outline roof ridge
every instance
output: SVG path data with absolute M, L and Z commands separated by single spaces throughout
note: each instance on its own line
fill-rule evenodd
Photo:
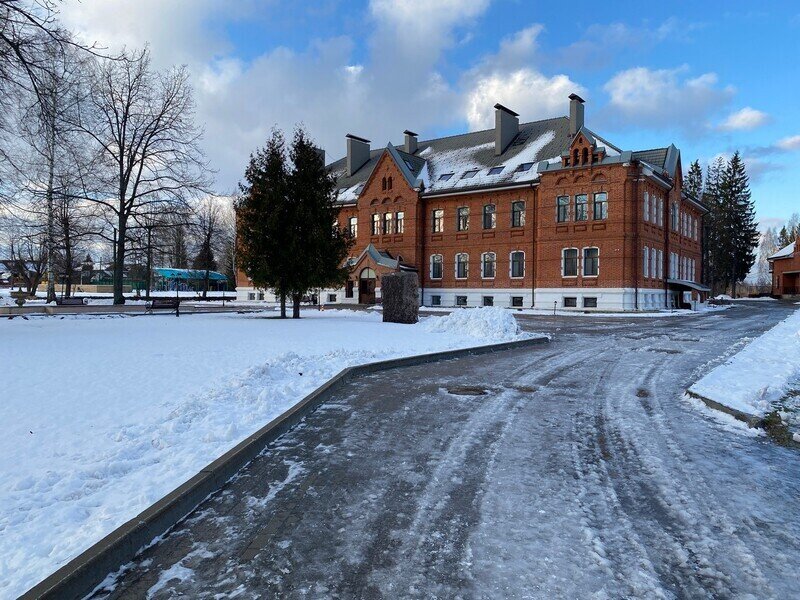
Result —
M 437 141 L 482 133 L 495 130 L 493 127 L 485 129 L 446 136 L 419 141 L 417 145 L 421 145 Z M 525 126 L 548 121 L 553 121 L 561 119 L 568 119 L 568 116 L 560 116 L 531 121 L 518 124 L 520 128 Z
M 652 148 L 641 150 L 635 150 L 631 152 L 637 153 L 650 152 L 660 150 L 668 150 L 670 146 L 667 146 L 663 147 Z

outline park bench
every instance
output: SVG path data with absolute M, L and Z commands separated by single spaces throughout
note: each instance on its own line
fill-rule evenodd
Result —
M 155 298 L 146 304 L 146 312 L 151 313 L 155 310 L 163 310 L 174 311 L 177 317 L 179 314 L 179 308 L 181 300 L 180 298 Z
M 57 306 L 81 306 L 85 304 L 85 299 L 81 298 L 71 297 L 65 297 L 63 298 L 56 298 L 55 302 Z

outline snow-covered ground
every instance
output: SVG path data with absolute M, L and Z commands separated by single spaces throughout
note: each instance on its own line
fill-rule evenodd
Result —
M 345 367 L 382 359 L 516 339 L 521 335 L 511 312 L 496 308 L 461 311 L 451 316 L 431 316 L 415 325 L 383 324 L 379 313 L 348 311 L 308 311 L 300 321 L 269 318 L 270 313 L 191 315 L 179 319 L 163 317 L 44 317 L 0 322 L 0 363 L 2 371 L 0 420 L 5 428 L 0 443 L 0 598 L 16 596 L 168 492 Z
M 519 315 L 550 316 L 559 316 L 601 318 L 617 317 L 628 318 L 663 318 L 695 316 L 727 310 L 731 306 L 700 305 L 697 310 L 681 309 L 633 312 L 608 312 L 592 310 L 557 309 L 554 314 L 553 309 L 520 308 L 509 308 L 505 309 Z M 456 312 L 460 310 L 471 310 L 457 307 L 421 307 L 421 311 L 439 313 Z M 383 308 L 377 305 L 370 310 L 379 311 Z
M 740 351 L 725 362 L 715 368 L 690 387 L 690 391 L 742 412 L 760 416 L 779 407 L 778 403 L 784 398 L 792 381 L 800 380 L 800 309 L 748 344 Z

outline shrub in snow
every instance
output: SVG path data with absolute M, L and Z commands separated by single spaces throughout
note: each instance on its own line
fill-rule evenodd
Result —
M 459 334 L 485 340 L 505 340 L 520 337 L 519 327 L 512 313 L 505 309 L 498 307 L 479 307 L 475 308 L 456 310 L 448 315 L 442 317 L 432 316 L 423 321 L 420 325 L 428 332 Z

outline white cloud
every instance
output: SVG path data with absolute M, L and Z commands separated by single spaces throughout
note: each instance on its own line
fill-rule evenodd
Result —
M 769 120 L 769 114 L 749 107 L 745 107 L 738 111 L 731 113 L 724 122 L 719 125 L 719 129 L 727 131 L 744 130 L 750 130 L 766 124 Z
M 565 114 L 568 106 L 568 97 L 571 93 L 586 94 L 586 90 L 563 73 L 550 77 L 537 70 L 533 65 L 538 44 L 537 39 L 544 29 L 541 25 L 533 24 L 500 41 L 497 53 L 484 57 L 477 66 L 467 73 L 462 81 L 464 111 L 470 130 L 477 130 L 492 127 L 494 123 L 494 104 L 498 102 L 519 113 L 523 122 Z
M 686 130 L 694 133 L 707 128 L 708 117 L 729 102 L 734 92 L 732 87 L 719 87 L 716 73 L 708 73 L 692 78 L 681 77 L 689 69 L 685 66 L 674 69 L 653 70 L 643 67 L 632 68 L 618 73 L 604 85 L 604 89 L 610 96 L 609 107 L 612 119 L 620 126 L 645 127 L 669 127 Z
M 490 128 L 494 123 L 494 104 L 498 102 L 519 113 L 523 121 L 530 121 L 565 114 L 568 106 L 568 96 L 572 93 L 585 94 L 585 90 L 565 75 L 559 75 L 548 77 L 532 69 L 524 68 L 513 71 L 501 73 L 491 73 L 477 77 L 466 95 L 466 118 L 471 130 Z
M 783 138 L 774 144 L 780 149 L 788 151 L 793 151 L 800 150 L 800 135 L 795 135 Z

